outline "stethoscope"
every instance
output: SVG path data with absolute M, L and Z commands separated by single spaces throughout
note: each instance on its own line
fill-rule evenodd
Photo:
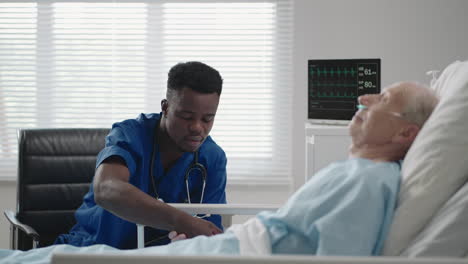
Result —
M 190 176 L 193 171 L 200 171 L 202 178 L 203 183 L 202 186 L 202 190 L 201 194 L 200 203 L 202 203 L 204 195 L 206 184 L 207 171 L 204 165 L 198 162 L 199 152 L 197 149 L 194 154 L 194 159 L 186 170 L 184 178 L 187 196 L 188 203 L 191 203 L 191 198 L 189 186 L 189 180 Z M 151 179 L 153 189 L 155 194 L 155 198 L 163 202 L 164 202 L 159 196 L 157 190 L 153 172 L 155 157 L 156 149 L 158 144 L 158 140 L 157 133 L 159 131 L 160 123 L 162 116 L 161 116 L 156 125 L 154 130 L 153 141 L 153 146 L 151 155 L 151 159 L 149 176 Z

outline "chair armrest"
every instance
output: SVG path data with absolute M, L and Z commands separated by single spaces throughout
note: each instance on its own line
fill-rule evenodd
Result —
M 22 223 L 17 219 L 15 214 L 13 211 L 9 210 L 5 210 L 4 213 L 4 214 L 9 222 L 15 227 L 20 229 L 25 232 L 28 236 L 32 237 L 34 241 L 38 241 L 40 237 L 38 233 L 33 228 L 28 225 Z
M 192 214 L 212 214 L 235 215 L 254 215 L 262 211 L 273 211 L 278 209 L 280 207 L 277 205 L 272 205 L 250 204 L 198 204 L 176 203 L 169 203 L 168 205 L 172 206 L 187 213 Z

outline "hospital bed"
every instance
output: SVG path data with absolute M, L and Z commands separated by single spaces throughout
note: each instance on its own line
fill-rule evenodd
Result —
M 325 257 L 298 255 L 249 256 L 178 256 L 156 255 L 125 255 L 110 252 L 94 255 L 71 253 L 56 253 L 52 258 L 51 264 L 70 264 L 87 263 L 120 264 L 128 263 L 137 264 L 152 264 L 156 263 L 173 264 L 260 264 L 268 263 L 275 264 L 391 264 L 468 264 L 468 259 L 461 258 L 443 257 L 432 258 L 426 257 L 419 258 L 397 257 L 345 257 L 341 256 L 333 257 Z M 229 205 L 209 204 L 170 204 L 173 206 L 190 214 L 219 214 L 232 216 L 233 215 L 251 215 L 263 210 L 275 210 L 277 207 L 273 205 L 245 205 L 233 204 Z M 468 197 L 468 183 L 463 188 L 461 195 Z M 464 199 L 463 207 L 468 208 L 468 199 Z M 464 218 L 466 224 L 468 221 L 468 214 Z
M 355 264 L 377 264 L 396 263 L 401 264 L 468 263 L 468 183 L 468 135 L 468 66 L 468 62 L 455 62 L 447 67 L 434 85 L 434 89 L 441 95 L 441 101 L 431 117 L 422 130 L 405 158 L 402 169 L 402 181 L 397 209 L 381 257 L 331 257 L 295 255 L 229 256 L 183 256 L 127 255 L 116 252 L 92 255 L 71 253 L 55 253 L 52 258 L 52 263 L 110 263 L 114 264 L 125 263 L 141 264 L 146 263 L 187 264 L 232 263 L 251 264 L 264 263 Z M 202 205 L 196 210 L 197 205 L 173 205 L 189 213 L 238 214 L 253 214 L 260 210 L 275 210 L 274 206 L 244 206 L 234 205 L 229 209 L 229 205 Z
M 52 259 L 52 264 L 74 264 L 91 263 L 114 264 L 134 263 L 135 264 L 153 264 L 157 263 L 172 264 L 467 264 L 468 260 L 449 258 L 417 258 L 387 257 L 322 257 L 300 256 L 281 255 L 271 256 L 238 256 L 234 257 L 230 256 L 137 256 L 126 256 L 107 254 L 96 255 L 60 254 L 55 254 Z
M 391 264 L 463 264 L 468 264 L 468 259 L 464 258 L 442 257 L 429 257 L 430 254 L 424 257 L 415 258 L 401 257 L 345 257 L 341 256 L 333 257 L 325 257 L 298 255 L 246 256 L 178 256 L 156 255 L 124 255 L 112 252 L 94 255 L 71 253 L 57 253 L 53 255 L 51 263 L 56 264 L 92 263 L 115 264 L 125 263 L 142 264 L 150 263 L 179 264 L 240 264 L 259 264 L 263 263 L 280 264 Z M 173 206 L 190 214 L 220 214 L 229 216 L 238 215 L 253 215 L 260 211 L 269 210 L 274 210 L 278 207 L 274 205 L 205 204 L 170 204 Z M 458 222 L 462 224 L 460 230 L 456 231 L 461 236 L 466 236 L 468 232 L 462 232 L 468 222 L 468 184 L 464 184 L 464 186 L 448 201 L 434 218 L 441 217 L 446 218 L 451 216 L 444 213 L 444 210 L 453 213 L 462 209 L 463 212 L 458 215 Z M 447 241 L 449 247 L 459 243 L 464 243 L 463 241 Z M 439 229 L 435 223 L 431 222 L 428 229 Z M 468 249 L 468 243 L 465 243 L 467 249 Z

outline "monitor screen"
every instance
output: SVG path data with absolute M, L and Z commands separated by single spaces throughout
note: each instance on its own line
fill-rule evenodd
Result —
M 381 87 L 380 67 L 381 63 L 380 59 L 328 59 L 326 60 L 308 60 L 308 118 L 322 120 L 351 120 L 357 109 L 357 97 L 364 94 L 380 93 Z

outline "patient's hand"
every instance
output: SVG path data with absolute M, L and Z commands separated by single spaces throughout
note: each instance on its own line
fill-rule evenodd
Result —
M 170 231 L 172 232 L 169 232 L 168 236 L 171 241 L 171 243 L 177 241 L 187 239 L 187 236 L 184 234 L 183 233 L 179 234 L 175 231 Z
M 200 235 L 210 236 L 222 233 L 222 230 L 217 227 L 216 225 L 209 221 L 194 217 L 188 214 L 184 213 L 179 215 L 179 216 L 175 222 L 174 230 L 179 234 L 184 234 L 187 238 L 191 238 Z

